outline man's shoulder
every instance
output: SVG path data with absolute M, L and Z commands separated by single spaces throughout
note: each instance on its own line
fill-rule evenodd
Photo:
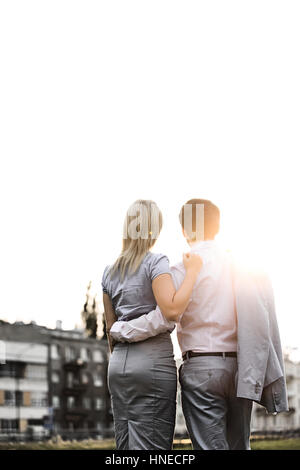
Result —
M 182 261 L 179 262 L 171 266 L 171 270 L 172 274 L 183 274 L 185 273 L 185 269 Z

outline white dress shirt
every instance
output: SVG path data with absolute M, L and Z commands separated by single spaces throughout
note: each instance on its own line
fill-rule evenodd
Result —
M 182 353 L 191 350 L 197 352 L 228 352 L 237 350 L 237 328 L 234 291 L 232 280 L 232 264 L 230 255 L 221 249 L 213 239 L 192 244 L 191 252 L 199 253 L 203 261 L 203 266 L 196 281 L 188 307 L 182 316 L 177 327 L 178 340 Z M 176 289 L 178 289 L 185 276 L 185 271 L 182 261 L 172 268 L 172 273 Z
M 230 255 L 221 249 L 213 239 L 193 244 L 191 251 L 199 254 L 203 261 L 203 266 L 198 276 L 188 305 L 177 326 L 177 332 L 178 340 L 182 353 L 191 350 L 197 352 L 229 352 L 237 350 L 237 328 L 234 293 L 232 279 L 232 263 Z M 165 320 L 158 307 L 148 314 L 127 322 L 121 321 L 115 322 L 110 333 L 115 340 L 133 342 L 140 341 L 165 331 L 172 331 L 176 323 Z M 171 268 L 174 284 L 177 291 L 185 276 L 185 268 L 181 261 Z

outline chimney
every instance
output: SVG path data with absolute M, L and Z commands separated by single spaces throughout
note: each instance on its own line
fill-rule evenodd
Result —
M 61 320 L 57 320 L 56 323 L 56 329 L 61 330 L 62 328 L 62 321 Z

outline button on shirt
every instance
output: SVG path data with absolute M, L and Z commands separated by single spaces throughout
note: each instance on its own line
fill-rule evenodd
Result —
M 237 327 L 233 286 L 231 268 L 231 258 L 229 254 L 221 249 L 214 240 L 208 240 L 206 241 L 198 242 L 192 246 L 191 251 L 199 254 L 203 261 L 203 266 L 196 281 L 188 307 L 182 316 L 177 328 L 177 332 L 178 340 L 182 353 L 191 350 L 197 352 L 228 352 L 237 350 Z M 181 262 L 171 268 L 173 278 L 176 290 L 179 288 L 185 276 L 185 271 L 183 263 Z

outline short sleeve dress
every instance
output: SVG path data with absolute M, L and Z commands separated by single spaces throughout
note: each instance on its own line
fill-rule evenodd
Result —
M 111 267 L 107 266 L 104 271 L 102 279 L 102 291 L 108 294 L 112 302 L 118 320 L 127 321 L 138 317 L 156 308 L 156 301 L 152 289 L 152 281 L 158 276 L 162 274 L 171 274 L 168 257 L 162 254 L 156 254 L 148 252 L 142 262 L 137 271 L 131 275 L 127 276 L 122 280 L 118 274 L 111 276 Z
M 111 397 L 115 431 L 116 444 L 117 450 L 172 450 L 176 411 L 177 371 L 173 353 L 173 346 L 169 333 L 164 333 L 141 342 L 131 343 L 117 343 L 110 357 L 108 372 L 108 384 Z M 157 307 L 152 288 L 152 281 L 161 274 L 171 274 L 168 258 L 164 255 L 148 252 L 136 272 L 121 279 L 118 273 L 111 277 L 110 266 L 106 267 L 102 279 L 103 292 L 109 295 L 113 305 L 118 320 L 127 321 L 148 313 Z

